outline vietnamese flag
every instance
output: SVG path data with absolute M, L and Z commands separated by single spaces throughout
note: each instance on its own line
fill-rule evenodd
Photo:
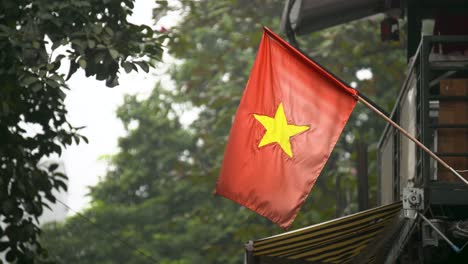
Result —
M 220 174 L 216 188 L 216 193 L 234 201 L 258 213 L 284 228 L 289 228 L 328 159 L 357 101 L 357 92 L 344 84 L 271 31 L 265 28 L 256 59 L 232 126 Z

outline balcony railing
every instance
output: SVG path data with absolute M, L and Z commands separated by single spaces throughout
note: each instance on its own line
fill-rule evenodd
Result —
M 423 36 L 416 53 L 410 61 L 405 79 L 390 117 L 456 169 L 461 170 L 468 170 L 468 36 Z M 430 203 L 453 204 L 468 204 L 468 188 L 458 179 L 417 148 L 413 143 L 397 132 L 391 126 L 387 126 L 382 135 L 379 145 L 379 166 L 380 170 L 379 187 L 381 195 L 381 203 L 386 204 L 400 199 L 404 187 L 418 187 L 428 189 L 428 198 Z M 462 47 L 461 54 L 446 54 L 434 52 L 442 49 L 448 45 L 456 45 Z M 466 55 L 463 55 L 463 45 L 466 45 Z M 468 173 L 462 173 L 463 177 L 468 178 Z

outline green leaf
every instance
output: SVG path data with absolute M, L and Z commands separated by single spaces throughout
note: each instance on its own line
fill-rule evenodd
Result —
M 56 163 L 51 164 L 48 168 L 48 171 L 51 172 L 53 172 L 60 166 Z
M 16 253 L 12 250 L 8 251 L 6 254 L 6 258 L 5 258 L 9 263 L 13 263 L 16 259 L 17 258 Z
M 67 75 L 66 80 L 69 80 L 73 74 L 77 71 L 79 66 L 78 63 L 77 63 L 73 60 L 71 61 L 70 62 L 70 66 L 69 71 Z
M 13 213 L 16 207 L 16 203 L 13 200 L 9 199 L 4 201 L 3 201 L 2 205 L 2 209 L 6 215 L 9 215 Z
M 46 81 L 47 85 L 51 86 L 52 88 L 56 88 L 60 87 L 60 84 L 57 82 L 51 79 L 47 79 Z
M 31 86 L 31 90 L 34 92 L 37 92 L 43 89 L 43 84 L 41 82 L 37 82 L 35 83 Z
M 134 63 L 138 65 L 138 67 L 139 65 L 141 69 L 147 73 L 149 72 L 149 67 L 147 63 L 143 61 L 134 61 Z
M 111 87 L 111 88 L 116 86 L 119 85 L 118 78 L 117 76 L 109 76 L 106 80 L 106 86 Z
M 56 197 L 54 196 L 50 193 L 46 193 L 45 196 L 45 198 L 49 201 L 53 203 L 56 203 Z
M 103 29 L 111 36 L 115 35 L 114 34 L 114 31 L 109 27 L 107 26 Z
M 54 174 L 53 175 L 60 178 L 68 179 L 68 177 L 64 174 L 60 172 L 54 172 Z
M 101 34 L 103 29 L 102 24 L 96 24 L 92 26 L 92 28 L 95 34 Z
M 65 55 L 61 54 L 57 56 L 54 61 L 56 62 L 60 62 L 64 57 L 65 59 Z
M 63 189 L 61 190 L 67 191 L 68 188 L 67 187 L 66 183 L 60 180 L 56 180 L 55 179 L 54 184 L 57 190 Z
M 39 49 L 40 47 L 40 43 L 38 41 L 34 41 L 33 40 L 32 45 L 35 49 Z
M 87 63 L 87 62 L 84 58 L 80 58 L 78 62 L 80 67 L 83 69 L 86 69 Z
M 96 42 L 93 40 L 89 39 L 88 42 L 88 47 L 92 49 L 96 46 Z
M 132 63 L 125 61 L 122 64 L 122 66 L 124 69 L 126 73 L 130 73 L 132 71 L 133 67 Z
M 53 63 L 52 62 L 53 68 L 51 69 L 51 73 L 54 72 L 55 72 L 59 69 L 61 65 L 61 61 L 57 61 Z
M 21 208 L 17 207 L 16 207 L 13 212 L 13 214 L 12 212 L 14 218 L 16 221 L 20 221 L 22 218 L 24 214 L 23 210 Z
M 113 59 L 117 59 L 119 56 L 120 55 L 118 51 L 114 49 L 109 49 L 109 52 L 111 56 Z
M 7 242 L 1 242 L 0 240 L 0 252 L 6 251 L 4 250 L 7 249 L 9 245 L 9 243 Z
M 61 89 L 58 90 L 59 96 L 59 98 L 63 100 L 67 97 L 66 96 L 65 92 L 61 91 L 63 90 Z M 60 154 L 62 152 L 59 152 L 59 156 Z
M 59 74 L 55 74 L 50 77 L 51 79 L 57 81 L 55 82 L 63 83 L 65 82 L 62 76 L 58 75 Z
M 54 41 L 51 47 L 52 50 L 55 50 L 62 45 L 62 41 Z
M 33 83 L 38 81 L 38 78 L 34 76 L 30 75 L 28 76 L 22 80 L 22 83 L 27 86 L 31 85 Z
M 2 104 L 2 111 L 3 113 L 1 114 L 8 115 L 9 113 L 9 106 L 7 102 L 3 101 Z

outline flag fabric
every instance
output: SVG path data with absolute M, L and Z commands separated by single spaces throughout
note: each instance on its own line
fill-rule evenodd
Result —
M 215 192 L 248 208 L 269 219 L 283 228 L 289 228 L 328 159 L 357 101 L 357 92 L 345 85 L 267 28 L 265 28 L 256 59 L 232 126 Z

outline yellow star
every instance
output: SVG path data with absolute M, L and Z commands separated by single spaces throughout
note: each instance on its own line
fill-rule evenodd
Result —
M 255 119 L 259 121 L 264 127 L 266 131 L 258 146 L 258 147 L 262 147 L 268 144 L 273 143 L 278 143 L 283 150 L 288 156 L 292 158 L 293 154 L 291 149 L 290 138 L 296 135 L 309 129 L 309 126 L 301 126 L 291 125 L 287 123 L 286 117 L 284 111 L 283 105 L 281 102 L 275 114 L 274 118 L 267 116 L 254 114 Z

